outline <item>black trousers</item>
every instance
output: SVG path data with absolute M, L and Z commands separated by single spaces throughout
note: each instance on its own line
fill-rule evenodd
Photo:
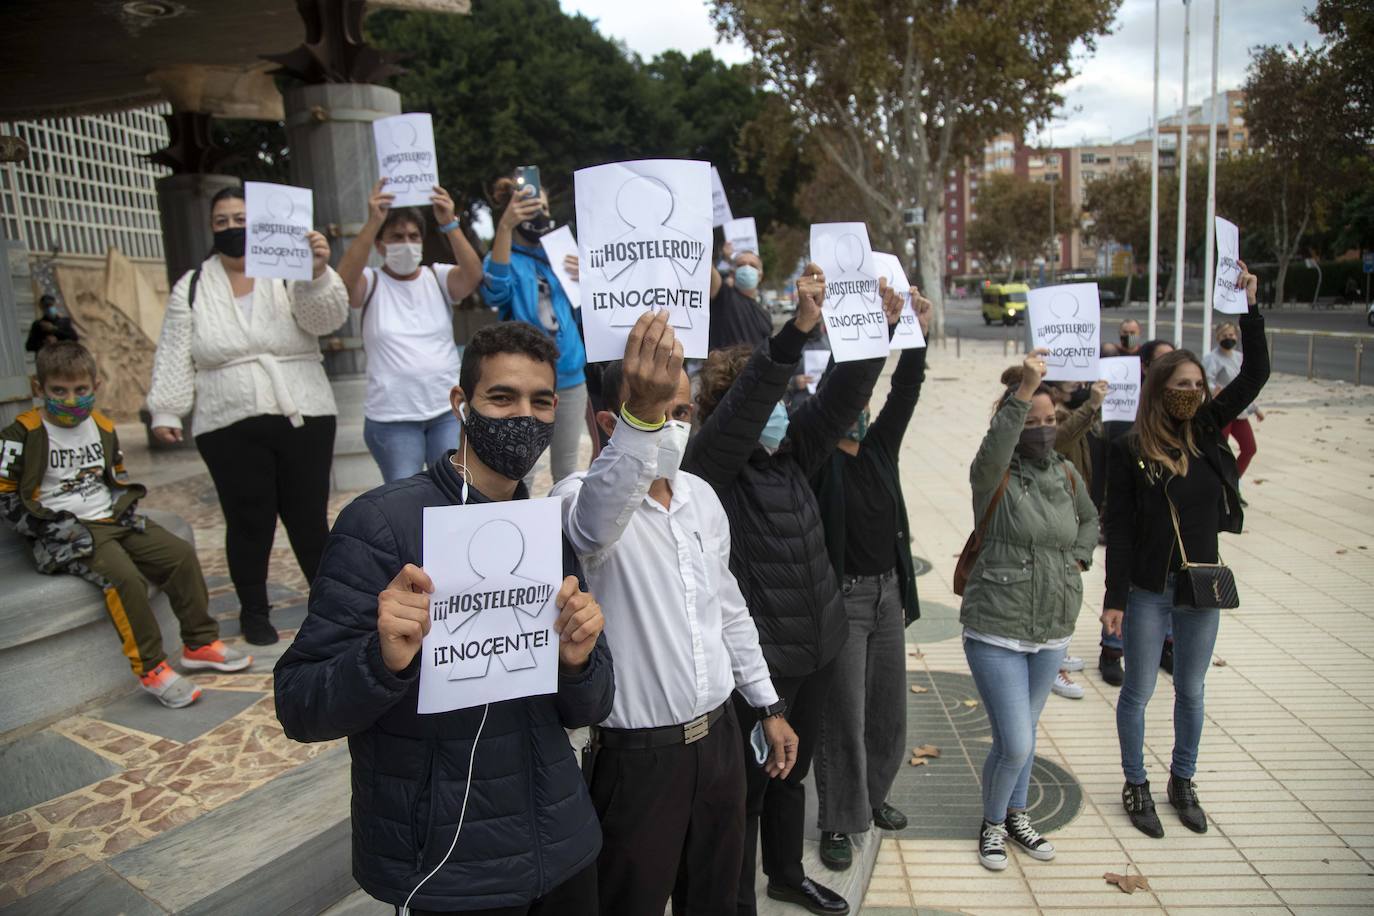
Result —
M 214 482 L 226 524 L 225 548 L 229 570 L 242 610 L 261 611 L 268 607 L 267 586 L 268 567 L 278 515 L 284 524 L 297 561 L 308 582 L 313 582 L 328 533 L 327 510 L 336 421 L 334 416 L 306 417 L 303 426 L 295 429 L 283 415 L 259 415 L 196 437 L 196 444 Z
M 462 916 L 597 916 L 597 866 L 593 863 L 554 888 L 545 896 L 520 906 L 461 911 Z M 410 909 L 411 916 L 444 916 L 451 911 L 439 911 Z M 395 911 L 400 914 L 400 906 Z
M 671 894 L 677 916 L 714 916 L 729 912 L 735 899 L 744 834 L 745 789 L 744 758 L 732 705 L 705 736 L 696 742 L 651 749 L 601 748 L 596 755 L 590 792 L 602 826 L 603 845 L 598 864 L 598 884 L 601 916 L 662 916 Z
M 803 781 L 808 772 L 819 737 L 820 716 L 834 668 L 833 661 L 814 673 L 801 677 L 772 677 L 774 688 L 787 704 L 787 718 L 799 738 L 798 759 L 787 779 L 773 779 L 752 761 L 749 736 L 757 720 L 757 714 L 737 692 L 734 696 L 745 752 L 751 762 L 747 765 L 746 825 L 737 903 L 739 916 L 753 916 L 756 912 L 755 882 L 756 852 L 761 836 L 764 873 L 773 884 L 795 887 L 805 879 L 802 859 L 805 812 L 805 789 Z

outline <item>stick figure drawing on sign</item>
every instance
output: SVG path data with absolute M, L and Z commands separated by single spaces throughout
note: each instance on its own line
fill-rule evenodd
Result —
M 600 265 L 606 280 L 617 281 L 621 289 L 645 286 L 677 286 L 684 283 L 699 270 L 705 254 L 704 247 L 690 236 L 668 223 L 677 207 L 673 192 L 664 182 L 651 176 L 635 175 L 623 184 L 617 193 L 616 204 L 617 214 L 629 230 L 605 246 L 610 253 Z M 637 320 L 643 308 L 617 308 L 610 322 L 612 326 L 631 326 Z M 686 307 L 671 307 L 670 325 L 682 328 L 693 327 L 689 311 Z
M 265 245 L 275 238 L 281 237 L 272 248 L 264 253 L 263 264 L 285 264 L 298 269 L 311 253 L 309 247 L 304 244 L 305 231 L 293 222 L 296 207 L 290 196 L 280 191 L 270 191 L 266 200 L 267 222 L 253 224 L 254 244 Z
M 1066 289 L 1055 294 L 1050 301 L 1050 311 L 1055 321 L 1046 327 L 1043 343 L 1051 347 L 1052 352 L 1045 360 L 1047 365 L 1064 367 L 1070 364 L 1080 368 L 1087 367 L 1091 361 L 1087 349 L 1092 345 L 1096 327 L 1092 323 L 1079 320 L 1080 305 L 1075 295 Z M 1061 324 L 1071 326 L 1066 328 L 1056 327 Z M 1062 351 L 1073 350 L 1072 354 Z
M 554 587 L 516 573 L 526 553 L 524 537 L 517 525 L 507 520 L 497 519 L 483 525 L 474 532 L 468 548 L 468 563 L 476 577 L 458 589 L 459 594 L 473 595 L 475 608 L 448 617 L 445 621 L 450 633 L 464 644 L 484 645 L 488 639 L 503 651 L 472 652 L 464 659 L 455 659 L 450 667 L 448 680 L 456 680 L 487 676 L 492 655 L 496 655 L 507 672 L 530 668 L 537 664 L 533 654 L 525 644 L 513 648 L 508 638 L 527 632 L 524 624 L 539 617 L 554 593 Z
M 864 242 L 856 235 L 847 233 L 835 239 L 834 261 L 839 270 L 838 277 L 826 278 L 830 288 L 827 292 L 827 305 L 838 312 L 847 310 L 856 313 L 867 313 L 877 308 L 877 278 L 871 272 L 872 266 L 866 262 Z M 867 337 L 876 338 L 886 332 L 886 323 L 881 320 L 877 322 L 861 322 Z M 840 338 L 848 340 L 858 339 L 859 329 L 853 324 L 847 324 L 840 329 Z

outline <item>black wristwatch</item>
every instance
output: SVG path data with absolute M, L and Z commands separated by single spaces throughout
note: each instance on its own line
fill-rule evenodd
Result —
M 776 716 L 784 715 L 787 708 L 785 700 L 780 698 L 777 702 L 768 706 L 757 709 L 758 716 L 760 721 Z

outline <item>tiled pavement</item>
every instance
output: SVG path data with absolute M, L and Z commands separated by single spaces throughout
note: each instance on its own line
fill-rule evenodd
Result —
M 902 465 L 916 551 L 935 565 L 919 582 L 927 617 L 909 629 L 911 682 L 933 692 L 911 695 L 911 745 L 942 744 L 942 756 L 921 767 L 905 767 L 895 791 L 909 807 L 931 812 L 930 822 L 884 840 L 862 911 L 868 916 L 937 912 L 1374 913 L 1374 498 L 1374 390 L 1276 376 L 1260 399 L 1269 418 L 1256 430 L 1260 452 L 1248 474 L 1246 532 L 1223 538 L 1223 556 L 1236 570 L 1243 606 L 1225 614 L 1208 682 L 1207 715 L 1196 785 L 1213 824 L 1208 835 L 1193 835 L 1161 804 L 1167 837 L 1151 840 L 1132 829 L 1119 803 L 1121 776 L 1114 724 L 1115 692 L 1095 672 L 1103 554 L 1085 578 L 1085 602 L 1071 652 L 1088 660 L 1082 701 L 1051 697 L 1041 722 L 1038 755 L 1071 774 L 1082 788 L 1082 808 L 1069 825 L 1050 831 L 1060 855 L 1050 864 L 1015 855 L 1006 873 L 990 874 L 978 864 L 973 846 L 979 811 L 968 791 L 972 749 L 986 742 L 976 727 L 961 729 L 951 748 L 951 729 L 929 713 L 935 695 L 943 708 L 971 713 L 958 679 L 968 672 L 952 616 L 959 603 L 948 588 L 956 555 L 972 523 L 966 467 L 980 440 L 1000 369 L 1015 360 L 997 345 L 964 345 L 962 359 L 950 348 L 931 351 L 929 378 L 903 451 Z M 1147 718 L 1147 762 L 1161 802 L 1172 740 L 1170 682 L 1162 672 Z M 1146 875 L 1152 889 L 1127 896 L 1103 882 L 1105 871 Z
M 1167 838 L 1155 842 L 1133 831 L 1119 807 L 1120 777 L 1113 720 L 1114 693 L 1089 670 L 1081 702 L 1052 697 L 1042 720 L 1033 812 L 1053 829 L 1060 856 L 1050 864 L 1018 859 L 1000 876 L 982 871 L 972 851 L 977 819 L 977 774 L 987 737 L 957 636 L 957 601 L 947 588 L 955 556 L 972 523 L 965 474 L 1005 360 L 995 344 L 965 344 L 959 359 L 952 348 L 932 351 L 930 377 L 902 458 L 916 552 L 935 566 L 920 582 L 926 617 L 909 630 L 911 682 L 929 692 L 909 695 L 910 745 L 937 744 L 943 755 L 921 767 L 905 767 L 893 795 L 916 816 L 903 836 L 884 839 L 862 912 L 873 915 L 941 912 L 1374 912 L 1374 621 L 1374 410 L 1366 390 L 1278 377 L 1262 398 L 1270 419 L 1258 429 L 1260 454 L 1251 472 L 1246 534 L 1224 540 L 1224 555 L 1237 571 L 1244 606 L 1223 621 L 1210 687 L 1198 785 L 1214 825 L 1205 837 L 1188 834 L 1164 810 Z M 164 722 L 132 703 L 117 703 L 60 721 L 33 738 L 75 745 L 73 781 L 91 774 L 89 783 L 0 816 L 0 906 L 67 879 L 71 874 L 224 805 L 329 749 L 289 743 L 275 724 L 270 693 L 271 653 L 263 654 L 253 674 L 195 678 L 209 689 L 200 724 Z M 223 563 L 221 525 L 215 496 L 194 451 L 148 456 L 130 431 L 124 435 L 131 466 L 155 485 L 149 504 L 176 512 L 192 523 L 217 610 L 231 631 L 234 606 Z M 280 625 L 293 627 L 303 614 L 303 586 L 281 531 L 271 566 Z M 1166 771 L 1170 740 L 1168 678 L 1162 676 L 1147 728 L 1147 758 L 1157 783 Z M 1095 658 L 1101 553 L 1089 576 L 1074 654 Z M 1103 872 L 1146 874 L 1153 890 L 1127 896 L 1104 884 Z M 335 494 L 333 513 L 355 494 Z

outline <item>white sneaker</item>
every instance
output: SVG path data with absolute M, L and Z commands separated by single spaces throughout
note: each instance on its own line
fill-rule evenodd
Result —
M 998 871 L 1004 870 L 1007 866 L 1007 856 L 1006 845 L 1008 830 L 1004 823 L 990 823 L 984 820 L 981 828 L 978 856 L 980 863 L 989 870 Z
M 1065 671 L 1061 670 L 1056 675 L 1052 690 L 1055 694 L 1071 699 L 1081 699 L 1084 695 L 1083 687 L 1071 681 Z
M 1084 670 L 1084 661 L 1082 657 L 1066 655 L 1061 662 L 1060 670 L 1067 672 L 1078 672 Z

